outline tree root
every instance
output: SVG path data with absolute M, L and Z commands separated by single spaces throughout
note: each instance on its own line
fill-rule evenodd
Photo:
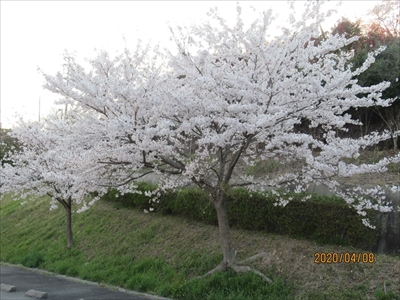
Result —
M 258 275 L 264 279 L 267 283 L 272 283 L 273 281 L 260 272 L 254 269 L 249 266 L 242 266 L 234 265 L 230 267 L 237 273 L 241 273 L 252 272 Z
M 207 276 L 211 275 L 216 272 L 218 271 L 222 271 L 223 269 L 223 263 L 222 263 L 216 267 L 205 274 L 201 276 L 198 277 L 198 279 L 203 278 Z
M 266 257 L 268 254 L 266 252 L 262 252 L 260 253 L 259 253 L 246 259 L 239 262 L 237 263 L 239 264 L 243 264 L 248 263 L 255 260 L 260 257 Z
M 238 264 L 248 263 L 260 257 L 264 257 L 268 254 L 266 252 L 262 252 L 260 253 L 255 255 L 230 266 L 226 266 L 223 262 L 219 265 L 210 271 L 203 275 L 198 277 L 199 278 L 203 278 L 212 274 L 218 271 L 225 271 L 230 268 L 231 269 L 235 272 L 237 273 L 241 273 L 252 272 L 258 275 L 264 279 L 267 283 L 272 283 L 273 281 L 260 272 L 249 266 L 242 266 Z

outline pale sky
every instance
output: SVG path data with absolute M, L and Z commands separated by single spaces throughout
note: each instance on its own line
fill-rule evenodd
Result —
M 3 128 L 11 128 L 16 122 L 15 114 L 23 116 L 24 120 L 38 120 L 40 99 L 40 114 L 42 118 L 52 110 L 59 108 L 52 103 L 61 97 L 42 89 L 44 81 L 37 71 L 38 67 L 53 75 L 62 70 L 62 57 L 64 50 L 75 51 L 80 58 L 90 57 L 94 55 L 94 49 L 103 49 L 114 53 L 117 49 L 124 50 L 124 35 L 130 46 L 139 38 L 145 42 L 150 39 L 164 47 L 168 42 L 169 34 L 167 23 L 187 25 L 200 22 L 210 7 L 217 6 L 225 18 L 236 18 L 236 1 L 161 1 L 46 1 L 8 1 L 0 0 L 1 16 L 1 102 L 0 121 Z M 343 1 L 338 13 L 333 18 L 334 22 L 344 15 L 351 20 L 358 18 L 364 18 L 367 11 L 382 1 Z M 286 1 L 241 1 L 243 13 L 250 5 L 261 11 L 272 7 L 275 13 L 285 14 Z M 330 30 L 333 24 L 328 24 L 324 30 Z M 337 4 L 337 1 L 332 1 L 332 6 Z M 303 1 L 298 1 L 300 6 Z

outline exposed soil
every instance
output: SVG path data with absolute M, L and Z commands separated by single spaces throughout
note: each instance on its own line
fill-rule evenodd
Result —
M 287 278 L 293 283 L 296 290 L 296 299 L 309 299 L 310 295 L 310 291 L 315 291 L 315 297 L 320 292 L 333 296 L 338 291 L 348 291 L 362 289 L 366 299 L 375 299 L 374 293 L 377 289 L 383 291 L 386 286 L 387 291 L 400 292 L 400 258 L 392 257 L 385 255 L 378 255 L 348 247 L 321 245 L 305 240 L 298 240 L 282 236 L 271 237 L 263 241 L 269 241 L 264 245 L 262 249 L 256 249 L 248 255 L 252 255 L 258 251 L 267 251 L 269 255 L 265 258 L 261 258 L 258 262 L 254 264 L 254 268 L 267 268 L 272 266 L 274 274 Z M 329 253 L 334 256 L 347 253 L 356 253 L 356 262 L 326 263 L 316 263 L 315 259 L 320 258 L 316 253 L 325 255 Z M 234 243 L 239 245 L 246 241 L 247 245 L 260 245 L 261 238 L 258 234 L 246 233 L 246 238 L 238 236 L 238 232 L 233 231 Z M 357 261 L 358 255 L 364 253 L 364 258 L 374 258 L 373 262 L 362 263 L 362 257 L 359 262 Z M 321 294 L 314 299 L 323 299 Z

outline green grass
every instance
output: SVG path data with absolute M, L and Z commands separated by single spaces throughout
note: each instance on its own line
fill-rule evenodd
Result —
M 239 250 L 237 258 L 242 259 L 265 250 L 271 253 L 272 261 L 255 261 L 251 266 L 273 279 L 273 284 L 267 284 L 258 276 L 252 273 L 237 275 L 231 272 L 214 274 L 200 279 L 197 278 L 215 267 L 222 259 L 219 242 L 218 231 L 216 227 L 176 217 L 153 214 L 146 214 L 141 211 L 122 208 L 116 209 L 111 202 L 99 201 L 89 210 L 80 214 L 74 213 L 72 220 L 75 246 L 68 250 L 66 246 L 65 227 L 65 213 L 63 208 L 49 212 L 49 198 L 44 198 L 21 205 L 21 200 L 14 201 L 10 195 L 6 195 L 0 202 L 1 237 L 0 261 L 42 269 L 83 279 L 176 299 L 364 299 L 367 294 L 383 300 L 387 295 L 400 299 L 394 275 L 386 270 L 380 271 L 379 265 L 358 267 L 342 271 L 344 282 L 351 282 L 358 273 L 366 275 L 375 272 L 377 281 L 382 282 L 381 277 L 387 276 L 386 285 L 389 293 L 384 294 L 381 286 L 371 289 L 368 278 L 353 280 L 358 288 L 344 286 L 340 282 L 330 289 L 314 284 L 320 273 L 330 277 L 333 283 L 338 273 L 334 268 L 328 275 L 321 265 L 312 265 L 313 272 L 308 265 L 312 263 L 314 251 L 339 251 L 338 249 L 319 246 L 308 241 L 299 241 L 276 235 L 258 233 L 242 230 L 232 230 L 232 240 Z M 399 263 L 384 255 L 382 266 Z M 304 257 L 302 261 L 294 262 L 301 257 Z M 307 286 L 307 279 L 311 285 Z
M 2 243 L 0 257 L 1 261 L 19 264 L 33 268 L 39 268 L 58 273 L 147 293 L 176 298 L 194 287 L 206 289 L 208 285 L 215 285 L 214 280 L 224 280 L 225 274 L 213 276 L 199 280 L 193 279 L 215 267 L 222 259 L 217 247 L 212 251 L 203 247 L 191 247 L 193 243 L 188 235 L 183 243 L 189 245 L 174 247 L 173 243 L 178 237 L 174 231 L 174 227 L 184 231 L 185 225 L 194 226 L 190 221 L 155 215 L 150 215 L 131 209 L 115 209 L 110 203 L 100 202 L 87 212 L 73 215 L 74 248 L 66 249 L 64 212 L 62 208 L 54 211 L 49 211 L 49 200 L 45 198 L 20 206 L 22 201 L 13 201 L 10 196 L 5 196 L 0 205 Z M 252 298 L 255 292 L 251 286 L 246 287 L 246 281 L 256 282 L 265 288 L 256 291 L 264 291 L 276 289 L 275 285 L 269 287 L 266 283 L 260 282 L 255 275 L 249 274 L 238 276 L 229 274 L 229 282 L 233 285 L 227 299 L 237 299 Z M 209 288 L 208 299 L 224 299 L 225 292 L 216 290 L 215 286 Z M 290 289 L 283 281 L 279 281 L 278 285 L 288 293 Z M 273 299 L 260 296 L 259 299 Z
M 230 271 L 225 273 L 220 272 L 211 277 L 199 279 L 193 279 L 177 287 L 174 291 L 176 299 L 188 300 L 207 299 L 219 299 L 223 300 L 244 299 L 278 299 L 291 299 L 291 287 L 280 279 L 276 279 L 271 285 L 266 285 L 262 278 L 254 274 L 249 273 L 237 275 Z
M 399 171 L 400 173 L 400 163 L 390 163 L 389 165 L 388 163 L 387 169 L 388 167 L 388 172 L 396 174 L 398 174 Z

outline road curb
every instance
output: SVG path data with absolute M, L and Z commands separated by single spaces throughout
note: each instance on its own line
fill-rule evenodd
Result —
M 0 290 L 1 289 L 2 291 L 9 292 L 16 292 L 16 287 L 14 286 L 5 284 L 1 284 Z
M 38 291 L 34 290 L 28 290 L 25 294 L 26 297 L 31 297 L 37 299 L 43 299 L 47 298 L 48 294 L 45 292 Z

